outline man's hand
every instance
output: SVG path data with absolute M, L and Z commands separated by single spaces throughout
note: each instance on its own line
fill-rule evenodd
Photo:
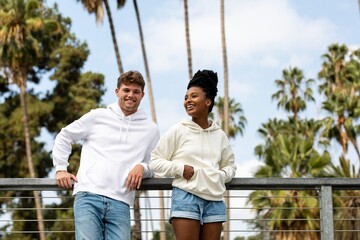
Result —
M 139 189 L 142 181 L 144 171 L 144 167 L 140 164 L 137 164 L 130 172 L 127 178 L 126 187 L 131 191 L 138 189 Z
M 194 169 L 193 167 L 189 165 L 185 165 L 184 168 L 183 177 L 187 180 L 191 179 L 191 178 L 194 174 Z
M 72 188 L 72 181 L 70 180 L 75 180 L 73 181 L 77 182 L 77 178 L 72 174 L 71 174 L 64 170 L 61 170 L 56 172 L 56 181 L 58 185 L 58 186 L 63 188 L 68 189 Z

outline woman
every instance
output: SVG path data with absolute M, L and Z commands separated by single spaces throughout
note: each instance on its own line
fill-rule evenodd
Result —
M 172 201 L 170 218 L 177 240 L 205 239 L 210 240 L 220 239 L 222 223 L 226 221 L 226 208 L 223 199 L 223 195 L 226 189 L 225 184 L 234 177 L 236 169 L 234 162 L 234 155 L 226 135 L 214 121 L 208 119 L 208 115 L 212 110 L 217 92 L 217 85 L 218 81 L 217 74 L 210 70 L 203 70 L 197 72 L 188 84 L 184 100 L 184 107 L 191 120 L 183 120 L 168 130 L 160 139 L 157 146 L 152 153 L 149 165 L 156 177 L 174 177 L 173 184 Z

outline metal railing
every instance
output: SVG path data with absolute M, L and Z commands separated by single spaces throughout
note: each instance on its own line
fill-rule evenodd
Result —
M 347 232 L 360 235 L 360 219 L 356 217 L 360 215 L 360 194 L 360 179 L 349 178 L 236 178 L 227 184 L 228 196 L 230 200 L 229 232 L 232 239 L 239 236 L 245 237 L 260 233 L 263 239 L 272 240 L 277 233 L 284 234 L 298 232 L 312 232 L 322 240 L 333 240 L 338 238 L 336 233 Z M 296 210 L 319 212 L 311 220 L 319 225 L 319 229 L 296 229 L 288 228 L 276 229 L 269 227 L 270 222 L 278 220 L 283 221 L 290 219 L 256 218 L 256 212 L 265 211 L 271 212 L 276 209 L 291 212 L 294 207 L 281 206 L 257 209 L 245 203 L 249 200 L 249 195 L 253 190 L 276 191 L 294 192 L 299 191 L 311 191 L 314 195 L 308 196 L 289 195 L 283 196 L 272 195 L 260 196 L 260 198 L 278 198 L 285 203 L 284 199 L 293 198 L 297 200 L 309 198 L 314 199 L 319 202 L 313 207 L 304 207 Z M 141 231 L 143 239 L 151 239 L 155 231 L 159 232 L 160 221 L 168 222 L 167 218 L 161 220 L 160 213 L 161 209 L 158 204 L 160 200 L 165 202 L 164 208 L 168 213 L 172 179 L 144 179 L 141 188 L 144 192 L 140 197 L 141 221 L 142 226 Z M 0 199 L 1 203 L 7 202 L 9 197 L 4 193 L 11 191 L 29 192 L 29 196 L 16 196 L 16 198 L 32 198 L 31 191 L 41 191 L 43 206 L 41 211 L 63 211 L 72 210 L 72 206 L 54 208 L 52 202 L 62 202 L 66 197 L 72 200 L 72 196 L 59 196 L 59 191 L 65 192 L 57 186 L 55 179 L 35 179 L 14 178 L 10 179 L 0 179 Z M 26 212 L 35 210 L 35 207 L 20 207 L 12 208 L 3 204 L 0 220 L 0 227 L 5 225 L 9 228 L 1 228 L 0 236 L 22 234 L 26 233 L 30 234 L 38 232 L 36 228 L 18 232 L 11 229 L 11 225 L 17 221 L 30 222 L 36 222 L 38 219 L 13 219 L 11 215 L 16 211 Z M 74 234 L 73 218 L 58 219 L 45 218 L 43 222 L 55 222 L 67 224 L 68 229 L 62 229 L 58 232 Z M 353 204 L 345 206 L 336 204 L 339 199 L 351 198 Z M 355 226 L 351 229 L 340 229 L 336 222 L 352 222 L 348 226 Z M 349 197 L 344 194 L 338 194 L 339 191 L 350 192 Z M 334 214 L 343 211 L 352 213 L 350 215 L 342 214 Z M 309 219 L 302 219 L 296 218 L 292 221 L 309 221 Z M 158 194 L 158 190 L 165 193 L 161 199 Z M 55 231 L 46 231 L 47 237 Z M 342 237 L 341 239 L 351 239 L 351 237 L 347 238 Z M 135 221 L 133 215 L 131 221 Z M 258 228 L 252 228 L 255 224 Z M 355 236 L 345 234 L 344 236 Z

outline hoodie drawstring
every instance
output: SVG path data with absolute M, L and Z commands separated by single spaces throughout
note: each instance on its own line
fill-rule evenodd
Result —
M 129 120 L 127 122 L 126 131 L 124 135 L 124 142 L 127 142 L 128 134 L 130 126 L 131 120 L 131 116 L 127 117 L 129 118 L 125 117 L 123 117 L 122 120 L 121 128 L 120 129 L 120 133 L 119 140 L 121 143 L 123 132 L 123 128 L 124 124 L 122 123 L 124 123 L 126 119 Z
M 128 121 L 128 123 L 126 128 L 125 139 L 124 138 L 125 142 L 127 142 L 128 134 L 131 121 L 131 116 L 129 116 Z
M 205 139 L 205 137 L 208 137 L 206 138 L 210 139 L 210 131 L 208 130 L 201 130 L 199 131 L 201 140 L 201 146 L 202 154 L 201 159 L 204 161 L 205 156 L 206 152 L 208 152 L 210 153 L 206 156 L 210 157 L 209 159 L 205 159 L 207 161 L 212 162 L 214 158 L 213 151 L 211 144 L 211 141 Z M 208 145 L 208 147 L 205 152 L 204 150 L 206 142 Z M 208 136 L 204 136 L 205 135 L 206 135 Z
M 203 132 L 204 131 L 200 130 L 201 145 L 202 152 L 202 156 L 201 157 L 202 161 L 204 161 L 204 147 L 203 136 Z

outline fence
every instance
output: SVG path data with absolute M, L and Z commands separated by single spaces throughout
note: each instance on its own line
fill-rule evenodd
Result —
M 360 179 L 318 178 L 236 178 L 227 184 L 228 196 L 230 200 L 229 231 L 230 239 L 256 239 L 262 239 L 266 240 L 279 239 L 313 239 L 317 238 L 322 240 L 345 239 L 360 239 L 360 190 Z M 58 204 L 65 199 L 72 200 L 69 192 L 61 190 L 62 194 L 58 195 L 60 191 L 54 179 L 0 179 L 0 202 L 4 203 L 10 200 L 17 202 L 22 198 L 32 198 L 31 191 L 40 191 L 43 203 L 42 212 L 50 211 L 72 211 L 72 205 L 58 207 L 54 202 Z M 160 213 L 162 209 L 159 204 L 160 200 L 164 202 L 163 207 L 168 214 L 172 179 L 145 179 L 142 184 L 141 189 L 144 193 L 139 196 L 141 213 L 141 231 L 143 239 L 158 239 L 155 235 L 159 233 L 159 226 L 162 221 L 167 222 L 167 217 L 162 218 Z M 18 211 L 26 217 L 26 212 L 37 210 L 33 207 L 21 207 L 17 206 L 13 208 L 3 204 L 2 209 L 2 217 L 0 217 L 0 226 L 4 226 L 0 232 L 0 236 L 14 236 L 15 240 L 17 235 L 38 233 L 37 228 L 15 231 L 12 227 L 16 222 L 27 223 L 36 223 L 37 219 L 20 218 L 14 219 L 13 214 Z M 46 228 L 45 232 L 48 239 L 56 233 L 73 235 L 74 227 L 72 218 L 55 219 L 49 218 L 44 218 L 44 222 L 54 224 L 55 221 L 62 226 L 61 230 L 55 231 Z M 252 206 L 246 203 L 249 199 L 250 193 L 253 201 L 259 198 L 259 203 L 266 201 L 265 205 Z M 11 191 L 28 192 L 27 196 L 21 195 L 8 197 L 6 193 Z M 285 218 L 281 214 L 277 220 L 272 214 L 277 212 L 290 213 L 289 217 Z M 306 212 L 312 212 L 312 218 L 302 218 L 293 213 L 301 214 Z M 308 226 L 315 223 L 318 227 L 302 228 L 298 226 Z M 297 202 L 295 210 L 293 205 L 288 205 L 289 202 Z M 167 224 L 166 233 L 170 233 L 171 229 Z M 162 197 L 159 197 L 159 191 L 163 191 Z M 257 191 L 261 195 L 252 195 Z M 132 216 L 132 225 L 136 219 Z M 255 213 L 265 213 L 259 216 Z M 276 223 L 280 223 L 280 229 Z M 307 203 L 302 206 L 301 202 Z M 313 202 L 309 206 L 308 202 Z

